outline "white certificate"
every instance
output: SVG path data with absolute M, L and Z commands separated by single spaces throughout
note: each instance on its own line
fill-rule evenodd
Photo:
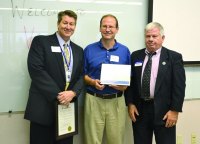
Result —
M 59 104 L 58 107 L 58 136 L 75 132 L 75 106 L 74 101 L 72 104 L 71 102 L 68 106 Z
M 114 64 L 102 64 L 101 70 L 101 74 L 100 78 L 101 84 L 105 84 L 118 85 L 124 85 L 129 86 L 130 84 L 131 69 L 131 65 Z

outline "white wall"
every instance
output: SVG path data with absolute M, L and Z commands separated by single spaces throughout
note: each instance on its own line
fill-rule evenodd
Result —
M 199 141 L 194 144 L 199 144 L 200 142 L 200 116 L 199 112 L 200 108 L 200 100 L 186 100 L 183 107 L 183 113 L 180 113 L 177 128 L 177 134 L 178 138 L 182 139 L 183 143 L 178 143 L 181 144 L 191 144 L 191 135 L 192 133 L 196 134 L 198 140 Z
M 200 27 L 199 28 L 200 22 L 200 14 L 199 9 L 200 1 L 198 0 L 153 0 L 153 21 L 155 21 L 160 22 L 163 26 L 164 27 L 166 36 L 164 44 L 165 46 L 173 49 L 183 54 L 183 57 L 184 61 L 200 61 L 199 53 L 200 53 L 199 39 Z
M 21 86 L 23 89 L 27 87 L 28 79 L 24 80 L 27 75 L 22 73 L 26 71 L 26 56 L 28 48 L 27 42 L 30 44 L 31 37 L 37 34 L 54 32 L 56 27 L 56 15 L 48 17 L 44 16 L 30 16 L 26 15 L 21 19 L 17 13 L 14 18 L 12 17 L 11 0 L 1 0 L 0 16 L 0 54 L 1 70 L 0 77 L 2 84 L 0 84 L 1 89 L 0 100 L 0 106 L 1 112 L 10 110 L 8 105 L 13 107 L 22 105 L 17 105 L 17 102 L 22 103 L 28 98 L 20 98 L 22 95 L 27 97 L 27 91 L 16 95 L 16 90 L 22 92 L 17 86 Z M 146 7 L 145 0 L 142 0 L 142 5 L 134 5 L 128 6 L 128 9 L 123 9 L 124 14 L 129 13 L 132 15 L 124 17 L 123 13 L 113 13 L 119 16 L 120 24 L 120 31 L 117 38 L 123 43 L 128 45 L 132 51 L 143 47 L 143 28 L 145 24 L 145 17 L 143 22 L 140 21 L 145 15 L 142 7 Z M 29 122 L 23 119 L 23 113 L 16 113 L 10 115 L 6 113 L 0 113 L 0 144 L 29 144 Z M 93 4 L 82 4 L 80 6 L 76 4 L 69 4 L 68 7 L 79 12 L 79 20 L 77 30 L 77 35 L 75 34 L 74 40 L 81 43 L 83 47 L 87 44 L 99 38 L 99 34 L 98 30 L 99 22 L 93 20 L 94 14 L 89 12 L 95 11 Z M 185 101 L 182 114 L 180 114 L 179 121 L 177 127 L 177 135 L 183 140 L 183 144 L 190 144 L 190 137 L 191 133 L 195 133 L 200 142 L 200 117 L 199 113 L 200 107 L 200 100 L 193 100 L 189 101 Z M 186 74 L 187 81 L 186 92 L 186 98 L 198 98 L 200 89 L 199 87 L 200 81 L 200 67 L 186 67 Z M 65 7 L 62 2 L 55 4 L 57 5 L 49 5 L 55 2 L 44 3 L 45 1 L 29 0 L 25 0 L 25 8 L 31 8 L 35 9 L 38 7 L 43 10 L 45 4 L 45 9 L 54 9 L 54 6 L 56 10 L 64 9 Z M 82 132 L 83 106 L 81 103 L 80 107 L 80 116 L 79 118 L 80 134 L 74 137 L 75 144 L 82 144 Z M 127 116 L 127 127 L 125 143 L 123 144 L 133 144 L 132 132 L 130 120 Z M 108 12 L 107 9 L 112 8 L 109 12 L 116 12 L 118 9 L 118 5 L 113 6 L 107 5 L 107 8 L 101 6 L 102 10 L 97 9 L 98 13 L 95 13 L 99 19 L 103 14 Z M 91 22 L 94 26 L 88 30 L 95 30 L 89 37 L 92 38 L 88 40 L 87 37 L 83 37 L 80 35 L 84 35 L 88 34 L 87 24 Z M 198 42 L 198 40 L 194 40 L 194 37 L 191 33 L 184 36 L 189 39 L 177 41 L 175 43 L 181 43 L 191 39 L 193 40 L 191 44 L 195 41 Z M 19 54 L 20 59 L 22 57 L 24 58 L 19 60 L 17 58 L 8 62 L 8 56 L 13 54 Z M 22 6 L 24 0 L 14 0 L 14 6 Z M 15 39 L 16 44 L 15 47 L 12 45 L 7 47 L 11 40 Z M 43 27 L 34 22 L 38 20 L 45 24 Z M 14 80 L 13 87 L 10 87 L 11 78 Z M 29 24 L 29 20 L 34 20 L 33 25 Z M 190 29 L 192 25 L 188 25 L 184 28 Z M 16 66 L 13 67 L 13 61 L 17 61 Z M 6 75 L 9 72 L 15 75 Z M 24 105 L 18 109 L 24 109 Z M 167 35 L 166 40 L 171 37 Z M 197 44 L 191 47 L 200 46 Z M 187 10 L 192 10 L 189 6 Z M 171 16 L 165 17 L 167 20 Z M 22 79 L 18 79 L 19 76 L 23 78 Z M 87 12 L 86 9 L 92 10 Z M 197 24 L 196 28 L 200 28 Z M 173 48 L 173 46 L 169 46 L 169 48 Z M 188 49 L 192 49 L 189 45 Z M 23 52 L 22 56 L 19 52 Z M 16 67 L 20 67 L 17 71 Z M 181 6 L 177 4 L 176 7 Z M 6 32 L 7 29 L 11 31 Z M 13 92 L 13 94 L 9 93 L 7 92 Z M 10 20 L 10 23 L 6 22 Z M 169 22 L 173 24 L 173 21 Z M 166 32 L 170 32 L 167 29 Z M 15 76 L 17 79 L 13 79 Z M 120 10 L 122 9 L 120 5 Z M 84 39 L 78 37 L 80 36 Z
M 6 114 L 1 114 L 0 117 L 0 144 L 29 144 L 29 121 L 23 119 L 23 113 L 19 113 L 17 114 L 10 114 L 12 115 Z M 74 144 L 83 144 L 83 113 L 79 111 L 79 134 L 75 136 L 74 137 Z M 132 130 L 131 126 L 131 122 L 127 113 L 126 127 L 125 140 L 124 144 L 131 144 L 133 143 Z M 83 107 L 79 107 L 82 112 Z
M 21 113 L 17 113 L 19 114 L 10 114 L 12 115 L 6 114 L 1 114 L 0 117 L 0 144 L 28 144 L 29 142 L 29 122 L 23 119 L 23 114 Z
M 21 113 L 19 114 L 13 114 L 9 116 L 8 114 L 1 114 L 0 117 L 0 144 L 29 144 L 29 122 L 23 119 L 23 114 Z M 177 128 L 177 136 L 182 138 L 182 143 L 178 143 L 181 144 L 190 144 L 191 133 L 195 133 L 198 139 L 200 140 L 200 118 L 199 112 L 200 108 L 200 100 L 192 100 L 190 101 L 188 100 L 184 102 L 183 113 L 180 114 L 178 123 Z M 133 144 L 132 130 L 131 125 L 130 119 L 127 117 L 125 140 L 124 144 Z M 79 129 L 80 133 L 74 137 L 74 144 L 83 144 L 82 135 L 82 126 L 83 114 L 82 112 L 83 108 L 81 105 L 80 110 L 79 124 L 80 128 Z M 195 144 L 199 144 L 200 141 L 199 141 Z

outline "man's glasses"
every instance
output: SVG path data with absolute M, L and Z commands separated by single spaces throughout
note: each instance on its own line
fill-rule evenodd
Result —
M 104 30 L 108 29 L 111 30 L 112 30 L 116 28 L 117 27 L 112 26 L 108 26 L 104 25 L 100 27 Z

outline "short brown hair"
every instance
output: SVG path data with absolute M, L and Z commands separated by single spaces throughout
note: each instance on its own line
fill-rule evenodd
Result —
M 58 24 L 62 21 L 62 17 L 68 15 L 66 16 L 73 17 L 75 20 L 75 25 L 77 20 L 77 15 L 74 11 L 70 10 L 66 10 L 64 11 L 60 11 L 58 14 L 58 19 L 57 24 Z
M 103 19 L 106 17 L 111 17 L 115 19 L 116 23 L 116 28 L 120 27 L 119 26 L 117 18 L 113 15 L 111 14 L 107 14 L 103 16 L 102 17 L 100 21 L 100 27 L 101 27 Z

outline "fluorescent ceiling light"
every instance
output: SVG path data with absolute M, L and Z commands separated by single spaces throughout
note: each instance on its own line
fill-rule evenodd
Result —
M 63 2 L 76 3 L 92 3 L 94 1 L 92 0 L 57 0 Z
M 102 0 L 104 1 L 100 0 L 37 0 L 40 1 L 58 1 L 62 2 L 77 3 L 95 3 L 104 4 L 108 4 L 123 5 L 142 5 L 142 2 L 130 2 L 126 1 L 128 2 L 122 1 L 115 1 L 117 0 L 113 1 L 109 1 L 109 0 L 106 1 Z
M 0 10 L 13 10 L 18 11 L 16 10 L 21 11 L 29 11 L 27 10 L 32 11 L 39 11 L 43 10 L 47 11 L 45 10 L 52 11 L 61 11 L 59 10 L 53 10 L 43 9 L 39 9 L 25 8 L 17 8 L 19 7 L 12 9 L 14 8 L 0 8 Z
M 102 14 L 106 13 L 119 14 L 123 12 L 115 11 L 89 11 L 85 10 L 81 11 L 82 10 L 77 10 L 74 12 L 81 13 L 87 13 L 94 14 L 101 13 Z
M 56 0 L 34 0 L 37 1 L 48 1 L 46 2 L 53 1 L 58 1 Z
M 111 4 L 122 5 L 142 5 L 142 2 L 132 2 L 118 1 L 95 1 L 95 3 L 107 4 Z
M 81 14 L 82 12 L 82 14 L 85 13 L 93 14 L 102 13 L 103 14 L 104 13 L 108 13 L 119 14 L 123 12 L 117 11 L 95 11 L 81 10 L 76 10 L 74 11 Z M 18 8 L 15 10 L 22 11 L 26 11 L 30 10 L 35 11 L 40 11 L 44 10 L 51 11 L 55 12 L 55 11 L 59 12 L 61 10 L 57 10 L 43 9 L 36 9 L 22 8 Z M 14 10 L 11 8 L 0 8 L 0 10 Z

